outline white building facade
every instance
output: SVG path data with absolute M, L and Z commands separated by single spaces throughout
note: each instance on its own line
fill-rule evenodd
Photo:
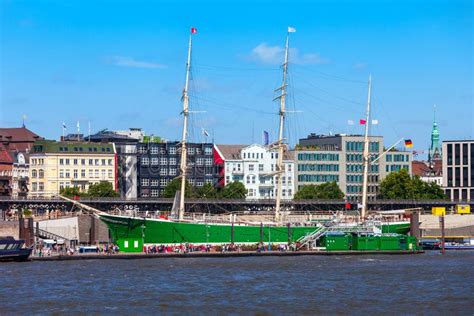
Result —
M 242 182 L 247 190 L 246 200 L 274 199 L 276 197 L 277 183 L 277 177 L 276 177 L 278 153 L 276 149 L 271 149 L 262 145 L 255 144 L 253 145 L 215 145 L 216 152 L 224 161 L 224 179 L 223 183 L 226 185 L 232 182 L 237 181 Z M 282 174 L 282 199 L 293 199 L 295 191 L 295 175 L 294 162 L 291 152 L 285 150 L 285 156 L 283 160 L 284 171 Z

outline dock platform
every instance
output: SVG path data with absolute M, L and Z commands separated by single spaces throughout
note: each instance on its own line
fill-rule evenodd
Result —
M 260 252 L 260 253 L 253 251 L 231 252 L 201 252 L 179 253 L 160 253 L 156 254 L 138 253 L 122 253 L 109 255 L 105 254 L 83 254 L 35 257 L 30 257 L 30 261 L 51 261 L 74 260 L 96 260 L 123 259 L 127 260 L 134 259 L 177 258 L 217 258 L 240 257 L 249 257 L 278 256 L 282 257 L 291 256 L 319 256 L 364 255 L 406 255 L 421 254 L 425 252 L 422 250 L 411 251 L 408 250 L 404 251 L 302 251 L 290 252 L 270 251 Z

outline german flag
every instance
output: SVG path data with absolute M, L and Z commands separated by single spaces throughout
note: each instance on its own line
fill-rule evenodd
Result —
M 412 143 L 411 139 L 406 139 L 405 141 L 405 145 L 408 149 L 409 148 L 413 147 L 413 143 Z

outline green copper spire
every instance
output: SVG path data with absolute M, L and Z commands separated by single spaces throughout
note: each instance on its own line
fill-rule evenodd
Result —
M 441 156 L 441 150 L 439 145 L 439 141 L 440 137 L 436 121 L 436 106 L 434 106 L 434 112 L 433 125 L 431 135 L 431 144 L 429 152 L 429 156 L 428 158 L 430 162 L 433 159 L 439 159 Z

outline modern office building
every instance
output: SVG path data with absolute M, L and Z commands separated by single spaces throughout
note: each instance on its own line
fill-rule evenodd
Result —
M 87 191 L 90 185 L 98 182 L 105 181 L 112 183 L 115 190 L 117 187 L 116 153 L 114 144 L 104 143 L 76 142 L 58 142 L 51 140 L 42 140 L 34 143 L 30 157 L 29 180 L 29 196 L 36 197 L 49 197 L 58 195 L 63 188 L 68 187 L 77 187 L 82 191 Z
M 443 170 L 443 188 L 447 196 L 452 200 L 472 200 L 474 197 L 474 140 L 453 140 L 449 141 L 443 141 L 442 146 Z
M 255 144 L 253 145 L 216 145 L 215 150 L 214 163 L 219 167 L 220 185 L 226 185 L 235 181 L 239 181 L 243 183 L 247 190 L 247 194 L 246 198 L 250 200 L 261 199 L 274 199 L 276 195 L 277 184 L 276 179 L 276 167 L 278 156 L 277 149 L 271 149 L 267 146 Z M 289 150 L 285 150 L 283 159 L 284 171 L 282 175 L 282 199 L 293 199 L 295 191 L 294 162 L 292 154 Z
M 310 134 L 307 138 L 301 139 L 295 149 L 295 156 L 297 189 L 305 185 L 320 184 L 333 181 L 337 182 L 348 201 L 360 201 L 362 194 L 364 136 L 356 135 L 337 134 L 333 136 Z M 385 154 L 382 158 L 378 159 L 384 151 L 383 137 L 377 136 L 371 136 L 369 144 L 370 159 L 371 161 L 368 179 L 368 200 L 374 200 L 378 194 L 380 181 L 386 177 L 390 172 L 405 169 L 411 174 L 411 167 L 412 153 L 407 151 L 392 150 Z
M 175 178 L 179 176 L 180 172 L 179 168 L 181 156 L 181 146 L 179 142 L 156 142 L 152 141 L 145 143 L 141 142 L 136 144 L 136 153 L 127 152 L 121 154 L 125 156 L 130 155 L 137 157 L 135 168 L 133 165 L 127 165 L 124 171 L 131 179 L 136 172 L 137 183 L 137 193 L 138 197 L 158 197 L 162 196 L 167 185 Z M 216 169 L 213 162 L 213 143 L 187 143 L 187 164 L 186 179 L 192 186 L 201 187 L 206 183 L 210 183 L 214 185 L 216 181 Z

